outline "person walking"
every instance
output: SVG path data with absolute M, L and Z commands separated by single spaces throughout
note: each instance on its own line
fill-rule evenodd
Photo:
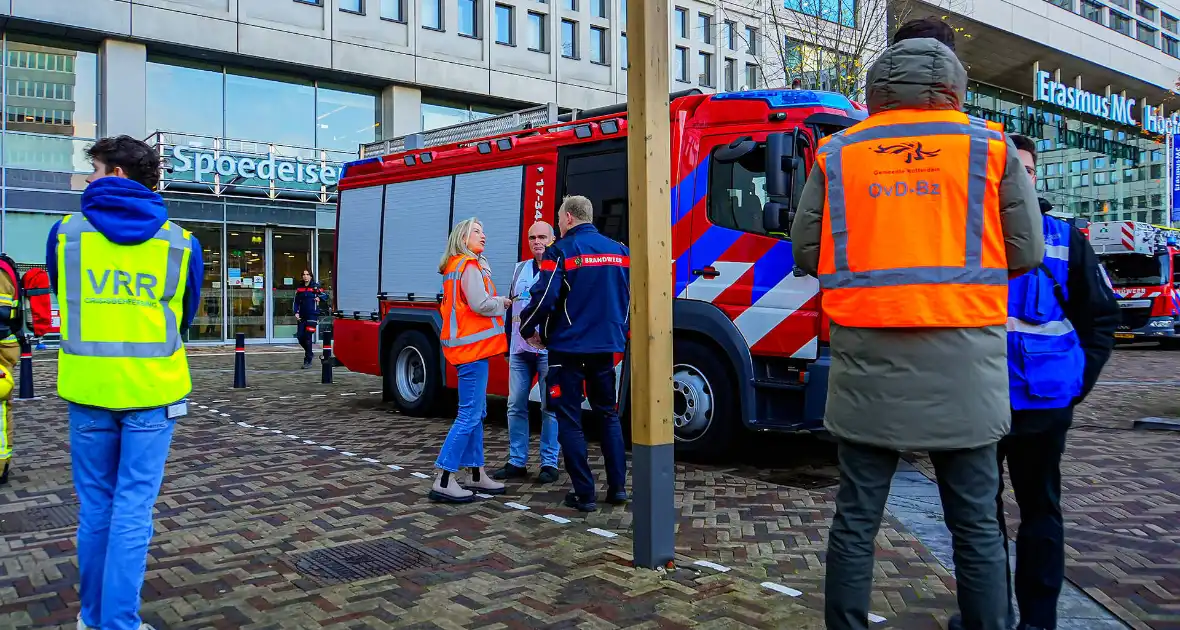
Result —
M 153 147 L 127 136 L 100 139 L 86 151 L 94 169 L 81 199 L 81 213 L 67 216 L 51 228 L 47 245 L 47 270 L 60 307 L 61 327 L 57 386 L 59 396 L 69 402 L 70 444 L 74 484 L 80 502 L 77 538 L 81 607 L 78 629 L 130 630 L 151 628 L 139 617 L 140 597 L 152 528 L 152 510 L 160 489 L 176 420 L 186 415 L 191 382 L 182 338 L 198 308 L 203 267 L 200 244 L 192 234 L 168 220 L 164 200 L 154 191 L 160 175 L 160 159 Z
M 312 365 L 316 331 L 318 326 L 319 304 L 322 293 L 319 284 L 315 282 L 310 271 L 305 269 L 302 273 L 301 283 L 297 289 L 293 304 L 294 313 L 297 319 L 297 339 L 305 353 L 302 368 L 307 369 Z
M 10 401 L 14 387 L 14 375 L 22 347 L 28 347 L 28 341 L 21 336 L 24 325 L 24 318 L 21 306 L 22 294 L 20 278 L 14 261 L 8 255 L 0 253 L 0 486 L 8 483 L 13 452 L 12 436 L 13 430 Z
M 797 266 L 819 279 L 824 311 L 830 319 L 831 368 L 824 426 L 838 439 L 840 482 L 828 545 L 824 609 L 828 629 L 867 629 L 875 539 L 901 451 L 928 451 L 935 468 L 946 522 L 952 535 L 960 611 L 970 630 L 1002 630 L 1005 626 L 1005 559 L 993 502 L 999 487 L 995 445 L 1009 430 L 1006 324 L 1008 280 L 1041 264 L 1044 245 L 1035 192 L 1001 126 L 962 114 L 968 76 L 953 52 L 954 31 L 939 19 L 908 21 L 867 73 L 868 119 L 819 142 L 816 162 L 802 193 L 790 236 Z
M 437 474 L 428 497 L 437 502 L 465 503 L 473 500 L 475 491 L 491 494 L 504 494 L 505 486 L 484 472 L 483 421 L 486 415 L 488 368 L 488 358 L 508 352 L 502 317 L 512 302 L 508 297 L 496 295 L 496 288 L 491 278 L 491 270 L 485 257 L 486 238 L 481 221 L 473 217 L 458 223 L 452 230 L 438 270 L 443 277 L 442 325 L 440 339 L 444 356 L 457 369 L 459 405 L 457 416 L 445 439 L 436 462 Z M 470 470 L 470 481 L 462 485 L 453 477 L 462 467 Z
M 554 242 L 553 226 L 544 221 L 538 221 L 530 226 L 527 237 L 533 259 L 519 262 L 515 268 L 509 297 L 513 300 L 509 363 L 510 371 L 508 412 L 509 446 L 509 462 L 491 475 L 498 480 L 526 478 L 529 447 L 529 396 L 535 378 L 540 384 L 543 393 L 548 370 L 547 351 L 528 344 L 520 335 L 520 314 L 529 304 L 529 291 L 540 275 L 540 265 L 547 248 Z M 541 397 L 542 425 L 540 439 L 540 456 L 541 468 L 536 480 L 540 483 L 552 483 L 558 479 L 558 428 L 555 416 L 547 407 L 544 396 Z
M 521 314 L 520 334 L 537 348 L 549 348 L 549 371 L 545 381 L 547 406 L 556 414 L 559 425 L 558 438 L 573 489 L 565 498 L 565 505 L 587 513 L 597 510 L 595 482 L 588 460 L 588 449 L 581 421 L 581 409 L 584 388 L 591 407 L 602 419 L 602 448 L 607 470 L 607 503 L 620 504 L 627 502 L 625 453 L 617 403 L 614 355 L 625 351 L 629 312 L 629 252 L 627 247 L 600 234 L 593 224 L 593 204 L 583 196 L 565 197 L 557 216 L 562 238 L 547 250 L 539 267 L 541 273 L 531 289 L 528 307 Z
M 1042 198 L 1040 202 L 1045 248 L 1043 265 L 1009 282 L 1007 335 L 1011 414 L 1011 431 L 999 441 L 996 510 L 1006 555 L 1009 551 L 1003 496 L 1003 468 L 1006 461 L 1021 520 L 1016 538 L 1015 597 L 1019 607 L 1019 626 L 1011 601 L 1013 582 L 1008 580 L 1008 625 L 1023 630 L 1056 630 L 1057 606 L 1064 579 L 1065 553 L 1060 464 L 1075 406 L 1084 400 L 1095 384 L 1114 347 L 1114 335 L 1121 318 L 1117 300 L 1087 238 L 1075 227 L 1048 215 L 1052 205 Z M 1035 187 L 1037 154 L 1035 141 L 1015 134 L 1011 137 L 1021 164 Z M 962 628 L 961 619 L 954 619 L 949 628 Z

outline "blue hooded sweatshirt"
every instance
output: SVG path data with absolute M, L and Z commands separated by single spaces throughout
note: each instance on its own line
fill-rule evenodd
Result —
M 83 215 L 104 237 L 117 244 L 139 244 L 153 237 L 168 218 L 164 202 L 159 194 L 132 180 L 111 176 L 94 180 L 82 194 L 81 209 Z M 190 256 L 180 332 L 187 331 L 200 304 L 200 289 L 204 274 L 202 250 L 196 237 L 192 235 Z M 60 221 L 50 229 L 46 251 L 47 270 L 53 291 L 57 293 L 57 239 Z

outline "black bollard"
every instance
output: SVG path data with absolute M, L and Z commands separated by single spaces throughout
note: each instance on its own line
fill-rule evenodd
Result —
M 334 360 L 332 354 L 332 332 L 324 332 L 323 335 L 322 379 L 322 384 L 331 384 L 333 381 L 333 368 Z
M 27 400 L 35 397 L 33 380 L 32 365 L 32 352 L 31 347 L 27 339 L 20 337 L 20 378 L 18 398 Z
M 235 363 L 233 388 L 246 388 L 245 357 L 245 337 L 244 333 L 237 333 L 235 345 Z

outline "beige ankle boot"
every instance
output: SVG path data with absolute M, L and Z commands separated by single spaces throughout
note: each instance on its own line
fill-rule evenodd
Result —
M 505 484 L 495 480 L 491 476 L 486 473 L 484 467 L 469 468 L 471 479 L 463 486 L 467 489 L 493 495 L 504 494 L 506 491 Z
M 466 503 L 474 500 L 474 492 L 464 489 L 455 478 L 453 474 L 443 470 L 439 470 L 429 495 L 430 499 L 437 502 L 454 503 Z

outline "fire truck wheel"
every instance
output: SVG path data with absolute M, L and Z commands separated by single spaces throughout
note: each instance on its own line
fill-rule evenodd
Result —
M 732 436 L 735 413 L 735 389 L 730 375 L 724 364 L 724 358 L 708 346 L 694 340 L 680 339 L 674 342 L 673 389 L 673 414 L 675 446 L 678 453 L 702 459 L 718 458 L 724 456 L 728 450 Z
M 392 399 L 403 412 L 412 416 L 428 416 L 437 400 L 441 385 L 439 377 L 438 352 L 433 341 L 419 330 L 407 330 L 400 333 L 396 338 L 389 354 L 387 374 L 389 389 L 392 395 Z

